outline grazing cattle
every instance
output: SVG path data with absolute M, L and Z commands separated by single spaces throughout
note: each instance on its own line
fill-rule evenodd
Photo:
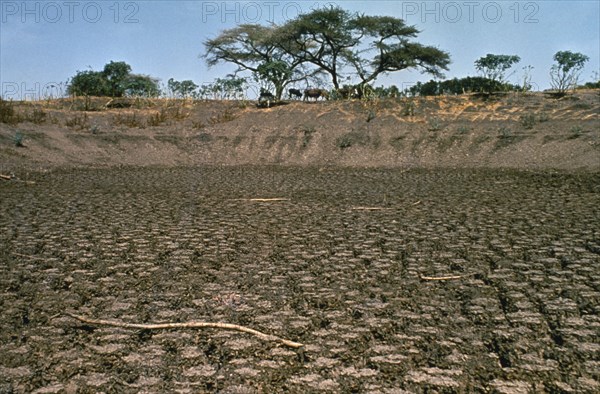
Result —
M 309 97 L 310 98 L 314 98 L 316 102 L 319 98 L 319 97 L 323 97 L 324 99 L 328 99 L 329 97 L 327 90 L 323 89 L 308 89 L 304 91 L 304 101 L 307 101 Z
M 263 106 L 266 101 L 266 107 L 269 108 L 272 101 L 275 101 L 275 96 L 270 92 L 265 90 L 261 90 L 259 97 L 259 106 Z
M 261 91 L 259 99 L 259 101 L 266 100 L 274 100 L 275 98 L 275 97 L 271 92 L 267 91 Z
M 298 89 L 291 88 L 289 89 L 289 93 L 290 99 L 293 96 L 297 98 L 301 98 L 302 96 L 302 92 Z

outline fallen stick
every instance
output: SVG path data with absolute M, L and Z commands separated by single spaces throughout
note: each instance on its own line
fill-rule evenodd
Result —
M 259 202 L 269 202 L 286 201 L 290 201 L 290 198 L 240 198 L 238 199 L 229 199 L 232 201 L 240 201 Z
M 461 279 L 470 276 L 475 275 L 473 274 L 466 274 L 464 275 L 444 276 L 437 277 L 433 277 L 420 275 L 420 279 L 426 281 L 439 281 L 452 280 Z
M 38 259 L 42 260 L 47 258 L 40 256 L 29 255 L 15 252 L 14 252 L 11 253 L 16 256 L 28 258 L 33 259 Z
M 294 348 L 302 348 L 304 344 L 295 342 L 272 335 L 263 333 L 259 331 L 239 325 L 227 323 L 195 322 L 173 323 L 145 324 L 127 323 L 115 321 L 103 320 L 96 320 L 66 312 L 65 314 L 82 322 L 94 325 L 110 326 L 114 327 L 150 330 L 155 330 L 175 328 L 215 328 L 238 331 L 248 333 L 267 341 L 271 341 L 278 342 L 286 346 Z
M 354 206 L 356 207 L 351 207 L 351 210 L 363 210 L 368 211 L 385 210 L 390 210 L 393 208 L 383 207 L 376 207 L 358 206 Z
M 9 175 L 0 174 L 0 178 L 5 180 L 9 180 L 13 179 L 13 177 Z
M 287 198 L 252 198 L 247 200 L 247 201 L 258 202 L 264 202 L 281 201 L 288 201 L 291 199 Z

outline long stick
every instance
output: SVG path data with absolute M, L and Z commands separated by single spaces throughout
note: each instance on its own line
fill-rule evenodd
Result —
M 420 279 L 426 281 L 438 281 L 451 280 L 460 279 L 474 275 L 473 273 L 469 274 L 462 275 L 448 276 L 432 277 L 428 276 L 420 276 Z
M 176 328 L 215 328 L 238 331 L 248 333 L 267 341 L 271 341 L 278 342 L 286 346 L 294 348 L 302 348 L 304 344 L 295 342 L 272 335 L 263 333 L 259 331 L 239 325 L 227 323 L 197 322 L 172 323 L 146 324 L 126 323 L 122 322 L 105 320 L 96 320 L 66 312 L 66 315 L 88 324 L 126 328 L 153 330 Z

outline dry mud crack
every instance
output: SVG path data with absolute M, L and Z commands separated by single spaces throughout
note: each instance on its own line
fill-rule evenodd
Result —
M 454 393 L 469 392 L 524 393 L 532 392 L 591 393 L 600 391 L 600 175 L 592 173 L 523 172 L 495 170 L 415 170 L 270 167 L 145 168 L 62 170 L 28 176 L 31 182 L 0 182 L 0 393 L 187 392 L 251 393 L 276 392 Z M 87 325 L 63 315 L 64 310 L 93 318 L 135 323 L 205 321 L 238 324 L 306 344 L 302 352 L 235 331 L 185 329 L 154 331 Z

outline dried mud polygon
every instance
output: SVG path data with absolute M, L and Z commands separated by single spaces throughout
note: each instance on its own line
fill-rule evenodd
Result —
M 184 392 L 256 393 L 265 392 L 368 392 L 372 393 L 479 392 L 597 392 L 600 388 L 600 176 L 588 173 L 539 173 L 493 170 L 413 170 L 258 167 L 175 168 L 62 170 L 30 175 L 35 184 L 8 182 L 0 183 L 0 392 Z M 212 330 L 141 331 L 86 325 L 62 314 L 66 310 L 90 317 L 140 323 L 203 321 L 236 323 L 306 344 L 301 352 L 239 332 Z M 424 280 L 444 276 L 460 277 L 452 280 Z M 275 196 L 283 200 L 251 201 Z

